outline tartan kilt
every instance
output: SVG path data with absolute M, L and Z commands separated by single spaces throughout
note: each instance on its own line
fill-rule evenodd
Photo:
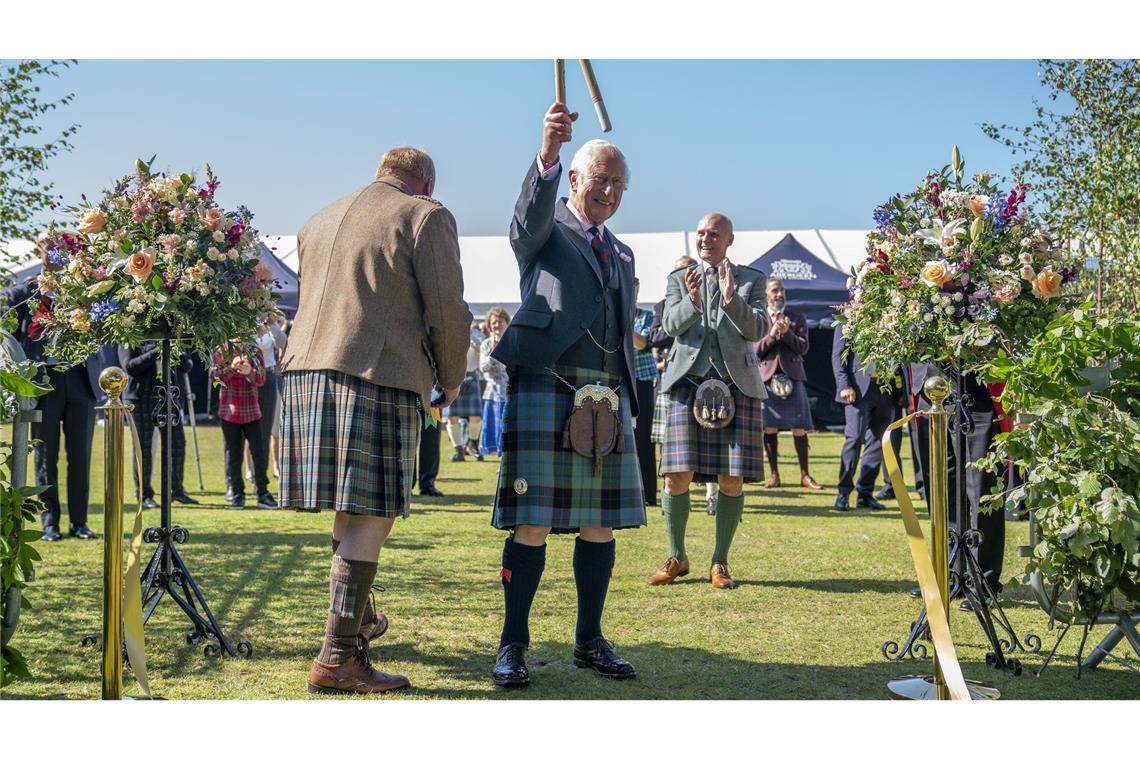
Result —
M 669 402 L 667 394 L 659 392 L 655 392 L 655 397 L 654 412 L 651 433 L 651 440 L 657 444 L 664 444 L 666 421 L 668 414 L 669 406 Z
M 408 516 L 422 417 L 416 392 L 380 386 L 336 370 L 304 370 L 283 373 L 280 499 L 281 507 L 314 513 L 326 508 L 362 515 L 381 517 Z
M 524 368 L 511 371 L 503 423 L 502 454 L 491 525 L 506 531 L 520 525 L 550 527 L 553 533 L 575 532 L 582 527 L 630 528 L 646 525 L 643 489 L 637 456 L 630 406 L 630 391 L 620 379 L 601 371 L 557 366 L 552 369 L 576 387 L 595 382 L 619 389 L 619 417 L 622 427 L 622 452 L 615 451 L 602 459 L 602 474 L 593 476 L 593 461 L 562 447 L 563 428 L 572 408 L 575 392 L 547 371 Z
M 481 417 L 483 412 L 483 401 L 478 378 L 475 373 L 470 373 L 465 376 L 461 384 L 458 396 L 450 406 L 442 410 L 441 414 L 443 418 L 452 417 Z
M 694 471 L 694 481 L 700 483 L 715 482 L 718 475 L 743 476 L 745 482 L 755 482 L 763 479 L 763 450 L 762 401 L 746 396 L 734 385 L 730 385 L 735 405 L 735 413 L 732 423 L 721 429 L 704 428 L 698 424 L 692 412 L 691 402 L 697 387 L 686 379 L 675 384 L 668 392 L 661 394 L 666 400 L 667 407 L 664 438 L 661 451 L 660 474 Z
M 769 391 L 768 396 L 763 403 L 763 423 L 765 427 L 772 427 L 782 430 L 789 430 L 793 428 L 801 428 L 807 430 L 813 429 L 813 422 L 810 409 L 810 404 L 806 391 L 806 387 L 804 382 L 796 380 L 793 384 L 793 392 L 786 398 L 780 398 Z

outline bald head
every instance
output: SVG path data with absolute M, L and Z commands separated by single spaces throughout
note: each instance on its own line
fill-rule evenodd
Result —
M 725 259 L 727 250 L 734 240 L 732 222 L 728 217 L 720 213 L 713 212 L 705 215 L 698 224 L 696 235 L 696 246 L 699 257 L 711 266 L 717 266 Z

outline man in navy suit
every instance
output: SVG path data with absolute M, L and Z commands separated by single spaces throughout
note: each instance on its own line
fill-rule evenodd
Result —
M 561 145 L 571 140 L 574 115 L 562 103 L 554 103 L 545 115 L 540 153 L 532 158 L 515 209 L 509 234 L 520 272 L 521 306 L 491 355 L 508 367 L 509 385 L 503 421 L 502 454 L 492 525 L 511 532 L 504 545 L 501 573 L 505 614 L 492 681 L 499 686 L 522 686 L 530 681 L 523 654 L 529 645 L 529 612 L 545 566 L 546 537 L 550 533 L 577 533 L 573 562 L 578 609 L 574 663 L 611 679 L 633 678 L 635 668 L 616 654 L 600 627 L 615 555 L 614 530 L 645 525 L 644 495 L 631 422 L 637 413 L 632 331 L 636 305 L 633 253 L 605 225 L 618 209 L 630 175 L 623 153 L 608 141 L 590 140 L 575 153 L 568 171 L 570 198 L 558 199 Z M 566 448 L 565 427 L 579 387 L 617 396 L 618 447 L 597 461 Z
M 61 432 L 67 455 L 67 502 L 70 526 L 68 535 L 81 539 L 93 539 L 99 536 L 87 526 L 90 464 L 95 420 L 95 406 L 102 393 L 98 383 L 98 376 L 106 362 L 103 356 L 105 350 L 62 372 L 56 371 L 57 360 L 45 355 L 40 326 L 34 322 L 37 312 L 51 309 L 51 294 L 41 294 L 37 278 L 33 278 L 6 291 L 0 297 L 13 309 L 19 324 L 16 335 L 28 359 L 47 363 L 47 378 L 52 390 L 37 399 L 37 408 L 41 413 L 41 421 L 32 424 L 36 484 L 49 487 L 40 495 L 46 509 L 41 515 L 44 542 L 55 542 L 63 538 L 60 528 L 61 509 L 58 472 Z M 52 240 L 46 237 L 37 242 L 37 253 L 43 262 L 45 272 L 58 271 L 63 266 L 52 262 L 47 248 Z
M 895 401 L 891 396 L 883 393 L 876 376 L 874 363 L 867 364 L 853 351 L 848 351 L 843 329 L 841 325 L 835 330 L 832 354 L 832 366 L 837 388 L 836 400 L 845 406 L 845 441 L 842 449 L 835 509 L 842 512 L 850 509 L 849 497 L 852 490 L 857 490 L 857 507 L 881 510 L 886 508 L 873 496 L 874 485 L 882 460 L 881 437 L 893 419 Z M 863 449 L 857 485 L 855 481 L 856 468 L 860 458 L 860 449 Z

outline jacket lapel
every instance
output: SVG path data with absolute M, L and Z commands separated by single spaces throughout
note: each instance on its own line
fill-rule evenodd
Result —
M 567 201 L 563 197 L 555 206 L 555 221 L 563 226 L 563 233 L 572 243 L 589 266 L 594 272 L 598 282 L 604 286 L 601 270 L 590 244 L 582 233 L 580 224 L 577 219 L 569 210 L 566 205 Z

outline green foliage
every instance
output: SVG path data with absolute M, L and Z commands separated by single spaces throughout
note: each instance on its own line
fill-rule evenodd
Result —
M 988 459 L 979 466 L 994 466 L 1010 458 L 1025 471 L 1025 484 L 1004 496 L 1005 507 L 1022 502 L 1035 515 L 1040 533 L 1026 572 L 1039 571 L 1053 588 L 1072 590 L 1081 613 L 1090 620 L 1105 606 L 1120 606 L 1111 599 L 1117 593 L 1135 606 L 1140 604 L 1140 339 L 1140 322 L 1093 316 L 1091 302 L 1052 321 L 1021 361 L 1002 359 L 990 364 L 990 378 L 1007 383 L 1002 402 L 1008 407 L 1032 415 L 1031 423 L 998 436 Z M 1104 387 L 1097 389 L 1088 377 L 1100 374 Z M 996 497 L 991 506 L 1004 502 Z
M 1030 183 L 1045 204 L 1041 214 L 1051 229 L 1069 244 L 1098 261 L 1099 269 L 1089 275 L 1085 290 L 1101 293 L 1101 310 L 1107 313 L 1134 314 L 1140 311 L 1140 267 L 1135 260 L 1140 248 L 1140 129 L 1140 60 L 1105 60 L 1065 61 L 1041 60 L 1041 81 L 1047 92 L 1047 103 L 1035 101 L 1035 119 L 1027 126 L 982 124 L 983 132 L 1024 158 L 1012 168 L 1015 175 Z
M 40 538 L 40 531 L 23 528 L 26 523 L 34 524 L 43 505 L 35 498 L 45 487 L 29 486 L 13 489 L 10 478 L 12 453 L 10 443 L 0 443 L 0 470 L 3 474 L 0 484 L 0 573 L 4 607 L 4 618 L 8 618 L 9 589 L 15 588 L 21 590 L 20 603 L 23 610 L 32 607 L 21 591 L 34 576 L 34 563 L 42 558 L 32 543 Z M 18 650 L 5 643 L 3 647 L 2 671 L 0 669 L 0 686 L 6 686 L 15 678 L 30 675 L 24 659 Z M 19 452 L 18 456 L 26 456 L 26 452 Z
M 72 149 L 69 139 L 78 131 L 78 125 L 69 126 L 53 139 L 45 141 L 41 135 L 42 128 L 37 122 L 49 112 L 71 102 L 73 95 L 69 94 L 56 100 L 43 100 L 40 83 L 46 77 L 58 77 L 61 71 L 76 62 L 52 60 L 48 62 L 24 61 L 5 66 L 0 72 L 0 256 L 5 255 L 4 241 L 14 239 L 34 239 L 41 228 L 36 223 L 37 215 L 53 204 L 52 184 L 41 179 L 49 160 L 61 152 Z

